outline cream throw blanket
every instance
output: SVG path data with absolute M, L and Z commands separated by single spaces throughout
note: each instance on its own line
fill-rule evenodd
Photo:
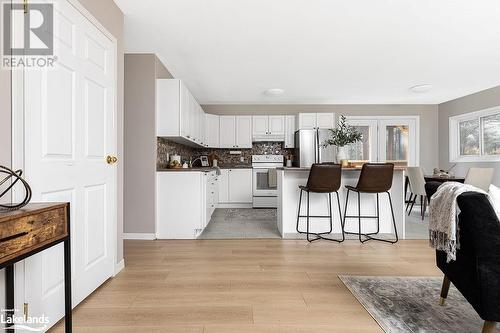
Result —
M 429 234 L 431 247 L 443 251 L 447 253 L 447 262 L 456 260 L 456 250 L 460 248 L 458 236 L 458 217 L 459 209 L 457 203 L 457 197 L 465 192 L 476 192 L 488 194 L 477 187 L 456 182 L 445 182 L 440 186 L 435 194 L 431 198 L 429 214 Z

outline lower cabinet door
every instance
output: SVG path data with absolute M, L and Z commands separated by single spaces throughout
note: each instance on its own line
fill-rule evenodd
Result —
M 228 177 L 229 181 L 229 203 L 252 203 L 252 169 L 229 169 L 229 173 Z
M 221 169 L 221 175 L 218 176 L 218 202 L 221 203 L 229 203 L 229 169 Z

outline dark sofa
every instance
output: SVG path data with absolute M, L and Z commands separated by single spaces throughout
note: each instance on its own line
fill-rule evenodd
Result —
M 500 321 L 500 223 L 493 208 L 485 195 L 474 192 L 466 192 L 456 199 L 461 212 L 459 216 L 460 248 L 457 252 L 456 261 L 446 262 L 446 252 L 436 251 L 437 265 L 445 275 L 441 295 L 443 304 L 447 295 L 450 281 L 462 294 L 474 308 L 482 319 L 486 321 L 482 332 L 495 332 L 496 323 Z M 440 184 L 427 183 L 426 188 L 429 194 L 434 194 Z

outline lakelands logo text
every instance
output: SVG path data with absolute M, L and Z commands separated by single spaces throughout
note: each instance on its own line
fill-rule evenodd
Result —
M 34 68 L 53 67 L 56 58 L 54 55 L 53 20 L 53 4 L 49 3 L 35 3 L 3 3 L 2 8 L 3 27 L 2 58 L 1 66 L 5 69 L 20 68 Z
M 47 330 L 49 322 L 49 318 L 44 315 L 38 317 L 34 317 L 21 315 L 15 315 L 20 313 L 19 309 L 11 310 L 7 310 L 3 309 L 5 310 L 1 310 L 0 319 L 0 329 L 3 328 L 7 331 L 9 329 L 18 331 L 41 332 Z

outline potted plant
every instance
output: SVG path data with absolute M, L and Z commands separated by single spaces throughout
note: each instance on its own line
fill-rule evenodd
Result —
M 346 146 L 349 144 L 355 143 L 362 140 L 363 134 L 354 127 L 348 124 L 344 115 L 341 115 L 339 123 L 337 127 L 333 129 L 330 129 L 331 133 L 331 138 L 325 141 L 324 146 L 332 145 L 337 147 L 337 163 L 341 163 L 345 167 L 347 164 L 347 159 Z

